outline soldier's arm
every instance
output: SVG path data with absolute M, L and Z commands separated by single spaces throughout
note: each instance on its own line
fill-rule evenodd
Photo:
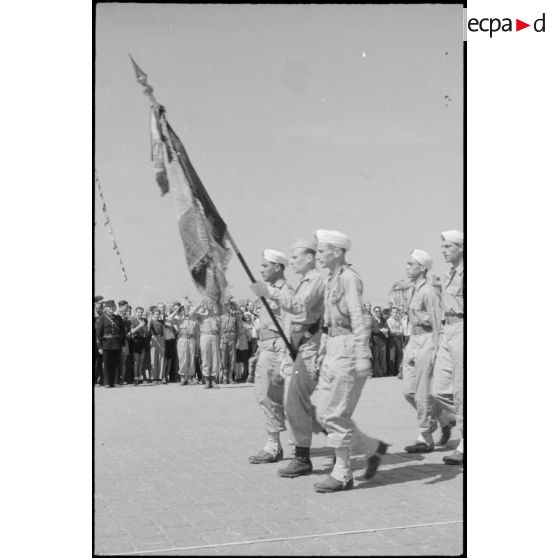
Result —
M 424 302 L 429 321 L 432 328 L 434 344 L 437 346 L 441 324 L 441 298 L 438 292 L 435 288 L 430 288 L 427 292 L 425 296 Z
M 300 293 L 296 294 L 293 292 L 270 287 L 268 289 L 271 298 L 279 304 L 284 311 L 294 314 L 303 312 L 307 312 L 315 306 L 324 295 L 325 287 L 324 277 L 320 275 L 310 279 L 310 284 L 305 293 Z
M 98 347 L 102 350 L 102 344 L 101 344 L 103 333 L 104 325 L 104 321 L 101 316 L 97 321 L 96 326 L 96 335 Z
M 351 326 L 355 342 L 355 357 L 358 359 L 364 359 L 369 360 L 371 355 L 362 307 L 362 289 L 360 279 L 352 272 L 344 272 L 341 276 L 345 298 L 350 318 Z

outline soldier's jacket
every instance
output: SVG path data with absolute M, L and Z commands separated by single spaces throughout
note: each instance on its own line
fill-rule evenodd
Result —
M 220 330 L 222 334 L 237 334 L 240 330 L 241 326 L 240 319 L 236 314 L 232 314 L 228 312 L 226 312 L 220 316 Z
M 96 325 L 96 333 L 97 343 L 100 348 L 104 350 L 116 350 L 121 349 L 126 339 L 126 332 L 125 325 L 121 316 L 115 314 L 111 317 L 103 313 L 98 319 Z
M 325 276 L 320 273 L 315 269 L 312 269 L 300 280 L 294 292 L 287 289 L 280 290 L 273 288 L 270 289 L 272 299 L 275 299 L 286 312 L 293 315 L 291 318 L 291 324 L 314 324 L 322 317 L 324 308 Z
M 200 334 L 214 334 L 218 335 L 220 332 L 220 317 L 215 314 L 200 314 L 200 323 L 199 327 L 200 331 Z
M 259 331 L 260 339 L 273 333 L 279 335 L 278 331 L 266 309 L 262 307 L 259 318 Z M 274 300 L 268 300 L 269 305 L 280 326 L 286 331 L 289 331 L 288 323 L 284 324 L 286 317 L 285 313 L 281 308 Z M 282 292 L 287 292 L 292 293 L 292 287 L 287 283 L 285 278 L 281 278 L 268 286 L 279 289 Z
M 437 338 L 441 325 L 441 302 L 439 290 L 426 281 L 426 278 L 421 278 L 414 286 L 408 308 L 408 313 L 409 321 L 412 326 L 418 326 L 432 331 L 433 335 Z
M 464 315 L 464 267 L 462 261 L 459 266 L 450 268 L 446 274 L 445 274 L 442 286 L 442 304 L 444 315 Z
M 179 336 L 184 337 L 197 337 L 199 334 L 199 325 L 198 321 L 194 318 L 187 316 L 183 318 L 175 318 L 175 324 L 178 329 Z
M 355 357 L 359 359 L 369 359 L 371 355 L 366 324 L 364 314 L 362 298 L 363 290 L 363 284 L 360 277 L 350 264 L 343 264 L 334 274 L 330 275 L 326 284 L 324 316 L 324 326 L 341 330 L 345 329 L 354 336 Z

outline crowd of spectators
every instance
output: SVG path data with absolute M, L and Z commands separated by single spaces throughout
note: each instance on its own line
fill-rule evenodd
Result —
M 207 380 L 204 373 L 204 357 L 218 363 L 214 383 L 234 383 L 253 382 L 258 349 L 259 313 L 265 310 L 258 300 L 237 303 L 230 296 L 223 312 L 216 318 L 216 332 L 220 340 L 209 357 L 200 350 L 200 314 L 198 310 L 204 304 L 193 305 L 188 299 L 170 304 L 160 303 L 145 308 L 141 306 L 132 307 L 126 300 L 120 300 L 117 304 L 98 295 L 95 299 L 93 325 L 93 385 L 109 387 L 127 385 L 179 383 L 183 385 L 205 384 Z M 400 372 L 403 350 L 410 333 L 406 315 L 403 308 L 390 303 L 384 308 L 365 302 L 364 313 L 369 331 L 372 356 L 372 377 L 397 376 Z

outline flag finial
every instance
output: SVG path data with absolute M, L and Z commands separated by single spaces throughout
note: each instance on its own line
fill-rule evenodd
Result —
M 144 89 L 143 93 L 149 97 L 153 105 L 159 105 L 153 94 L 153 88 L 148 84 L 147 79 L 147 75 L 137 64 L 130 53 L 129 55 L 130 59 L 133 65 L 137 81 L 143 86 Z

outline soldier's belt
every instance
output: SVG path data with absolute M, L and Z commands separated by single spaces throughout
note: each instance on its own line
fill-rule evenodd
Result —
M 336 325 L 329 325 L 327 333 L 329 337 L 334 337 L 343 335 L 347 335 L 352 333 L 352 329 L 348 326 Z
M 411 335 L 419 335 L 423 334 L 432 333 L 432 327 L 416 325 L 412 327 Z
M 217 331 L 202 331 L 201 334 L 204 335 L 217 335 L 220 333 Z
M 272 330 L 261 330 L 259 333 L 259 340 L 263 341 L 264 340 L 280 337 L 278 333 Z
M 110 335 L 106 336 L 103 336 L 102 338 L 103 340 L 108 339 L 119 338 L 122 336 L 118 335 Z
M 313 337 L 312 336 L 320 330 L 320 319 L 316 322 L 311 324 L 291 324 L 291 343 L 292 347 L 296 350 L 303 344 Z
M 459 322 L 462 322 L 464 318 L 464 314 L 446 314 L 445 318 L 444 320 L 446 324 L 451 324 Z

